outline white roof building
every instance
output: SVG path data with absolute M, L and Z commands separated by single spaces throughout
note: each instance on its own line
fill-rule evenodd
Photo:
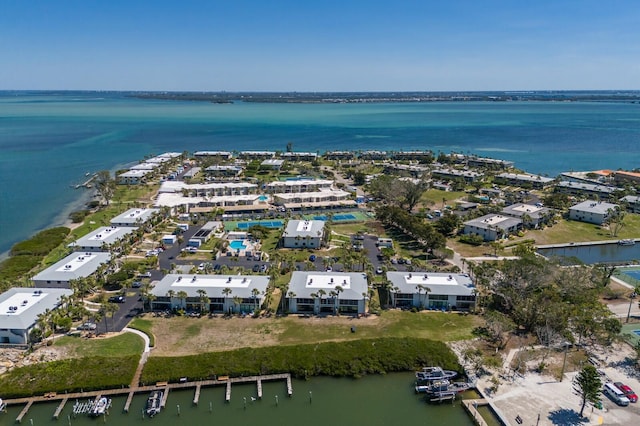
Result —
M 507 236 L 518 231 L 522 228 L 523 222 L 521 219 L 509 216 L 497 214 L 489 214 L 464 222 L 464 229 L 463 233 L 466 235 L 475 234 L 482 236 L 485 241 L 493 241 Z
M 391 282 L 392 287 L 391 296 L 394 307 L 411 306 L 420 308 L 468 310 L 475 304 L 475 286 L 468 274 L 455 274 L 428 272 L 401 272 L 389 271 L 386 278 Z
M 600 202 L 592 200 L 588 200 L 572 206 L 569 210 L 569 218 L 572 220 L 596 224 L 600 225 L 607 221 L 611 213 L 619 209 L 619 205 L 605 202 Z
M 321 246 L 324 233 L 325 222 L 320 220 L 289 220 L 283 234 L 283 247 L 288 248 L 318 248 Z
M 289 311 L 293 313 L 334 313 L 339 312 L 343 313 L 360 314 L 365 313 L 366 299 L 368 288 L 366 275 L 361 273 L 326 272 L 306 271 L 293 271 L 289 285 L 289 293 L 288 297 Z
M 105 251 L 108 246 L 120 241 L 134 233 L 137 229 L 134 227 L 109 226 L 111 227 L 101 227 L 80 238 L 68 246 L 77 251 Z
M 198 291 L 203 290 L 209 299 L 210 305 L 207 310 L 211 312 L 250 312 L 263 303 L 269 283 L 270 277 L 261 275 L 203 275 L 169 274 L 164 277 L 151 291 L 156 298 L 153 303 L 153 309 L 180 308 L 194 311 L 201 309 L 201 298 Z M 186 299 L 181 299 L 177 296 L 179 292 L 186 292 Z M 173 292 L 173 297 L 169 297 L 169 292 Z
M 51 288 L 38 289 L 28 288 L 21 288 L 13 287 L 0 295 L 0 343 L 24 345 L 28 343 L 29 339 L 29 333 L 35 326 L 39 315 L 48 310 L 50 311 L 56 309 L 60 304 L 60 297 L 73 295 L 73 291 L 67 289 Z
M 158 209 L 150 208 L 133 208 L 111 219 L 110 222 L 112 226 L 137 227 L 145 223 L 149 220 L 155 215 L 161 211 Z
M 35 275 L 32 279 L 36 287 L 45 287 L 68 288 L 71 280 L 88 277 L 96 271 L 101 265 L 109 262 L 111 254 L 103 252 L 75 252 L 61 260 L 43 271 Z

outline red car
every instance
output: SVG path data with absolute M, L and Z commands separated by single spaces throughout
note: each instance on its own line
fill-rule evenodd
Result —
M 614 384 L 620 391 L 624 393 L 624 395 L 628 398 L 630 402 L 635 403 L 638 401 L 638 397 L 634 391 L 627 385 L 624 384 L 620 382 L 615 382 Z

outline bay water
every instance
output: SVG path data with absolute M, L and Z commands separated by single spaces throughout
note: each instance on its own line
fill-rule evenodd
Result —
M 52 424 L 65 425 L 87 425 L 108 424 L 120 426 L 148 424 L 163 425 L 243 424 L 278 425 L 306 425 L 310 426 L 341 425 L 439 425 L 470 426 L 474 424 L 459 400 L 434 404 L 425 403 L 423 395 L 415 395 L 413 388 L 414 375 L 410 373 L 394 373 L 383 376 L 369 376 L 359 379 L 316 377 L 307 381 L 293 380 L 293 397 L 287 397 L 285 381 L 263 383 L 263 399 L 252 401 L 256 396 L 256 384 L 233 385 L 230 403 L 224 403 L 225 390 L 223 386 L 202 389 L 198 406 L 193 406 L 194 389 L 169 392 L 166 408 L 151 419 L 142 415 L 147 395 L 141 394 L 134 397 L 129 413 L 122 412 L 127 396 L 113 398 L 109 415 L 92 419 L 85 414 L 73 415 L 72 408 L 75 401 L 68 401 L 58 420 L 52 418 L 58 403 L 34 404 L 23 419 L 22 424 L 37 426 Z M 13 425 L 22 407 L 15 406 L 0 415 L 0 426 Z
M 111 92 L 0 92 L 0 254 L 42 228 L 64 222 L 70 211 L 81 207 L 83 191 L 71 187 L 82 182 L 86 174 L 105 169 L 116 170 L 141 160 L 144 156 L 168 151 L 227 150 L 284 150 L 290 141 L 295 151 L 323 152 L 327 150 L 432 150 L 436 152 L 458 152 L 515 161 L 518 168 L 534 173 L 555 176 L 564 170 L 633 169 L 640 165 L 640 104 L 601 102 L 452 102 L 353 104 L 285 104 L 236 102 L 229 104 L 139 99 Z

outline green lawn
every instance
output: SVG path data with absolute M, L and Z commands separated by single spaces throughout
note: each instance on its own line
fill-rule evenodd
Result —
M 153 322 L 142 318 L 135 318 L 129 323 L 128 327 L 144 332 L 149 338 L 151 347 L 155 346 L 155 337 L 152 331 Z
M 323 341 L 345 340 L 386 337 L 403 337 L 426 338 L 441 341 L 452 341 L 472 338 L 471 331 L 477 324 L 479 318 L 472 315 L 462 315 L 454 313 L 423 312 L 419 313 L 400 311 L 384 311 L 378 320 L 370 321 L 368 319 L 352 320 L 349 324 L 333 323 L 322 324 L 322 318 L 316 323 L 307 322 L 303 319 L 295 318 L 283 318 L 280 325 L 284 327 L 279 339 L 282 344 L 305 344 Z M 351 325 L 356 327 L 356 333 L 351 333 Z
M 451 204 L 451 202 L 460 198 L 468 196 L 465 192 L 445 191 L 434 189 L 428 189 L 422 196 L 420 200 L 421 203 L 436 209 L 443 209 L 443 199 L 445 199 L 447 204 Z
M 72 357 L 90 357 L 94 356 L 111 357 L 117 357 L 133 355 L 140 355 L 144 349 L 144 342 L 141 337 L 133 333 L 122 333 L 124 334 L 108 338 L 98 338 L 88 339 L 78 336 L 65 336 L 60 338 L 55 341 L 55 346 L 61 347 L 65 347 Z

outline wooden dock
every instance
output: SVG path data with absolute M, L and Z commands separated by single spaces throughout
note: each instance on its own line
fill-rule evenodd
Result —
M 231 396 L 231 381 L 227 381 L 226 387 L 225 400 L 226 402 L 230 402 Z
M 60 414 L 64 408 L 64 407 L 68 400 L 68 398 L 64 398 L 58 406 L 55 412 L 54 413 L 53 418 L 57 420 L 58 419 Z
M 34 402 L 33 400 L 30 400 L 19 414 L 16 420 L 17 423 L 21 423 L 23 418 L 27 413 L 31 406 Z
M 196 386 L 193 402 L 194 405 L 198 405 L 201 389 L 201 383 L 198 383 Z
M 84 392 L 65 393 L 60 395 L 52 392 L 40 396 L 10 399 L 3 400 L 8 405 L 26 404 L 16 419 L 19 424 L 34 403 L 44 402 L 59 401 L 59 404 L 54 414 L 54 418 L 58 418 L 62 412 L 68 400 L 90 400 L 95 404 L 102 396 L 128 395 L 123 410 L 128 413 L 134 395 L 138 393 L 148 393 L 155 390 L 163 390 L 164 394 L 161 406 L 165 408 L 170 389 L 182 389 L 195 388 L 193 403 L 197 405 L 199 400 L 202 387 L 226 386 L 225 401 L 229 402 L 231 398 L 231 390 L 232 384 L 249 383 L 256 383 L 258 398 L 262 398 L 263 392 L 262 383 L 266 381 L 286 380 L 287 395 L 291 396 L 293 392 L 291 375 L 287 373 L 269 375 L 240 377 L 209 380 L 173 383 L 161 382 L 152 385 Z
M 170 388 L 167 386 L 164 391 L 162 400 L 160 406 L 162 407 L 160 408 L 165 408 L 169 393 Z
M 127 413 L 129 412 L 130 405 L 134 396 L 135 392 L 132 391 L 130 392 L 129 393 L 123 409 L 124 412 Z

